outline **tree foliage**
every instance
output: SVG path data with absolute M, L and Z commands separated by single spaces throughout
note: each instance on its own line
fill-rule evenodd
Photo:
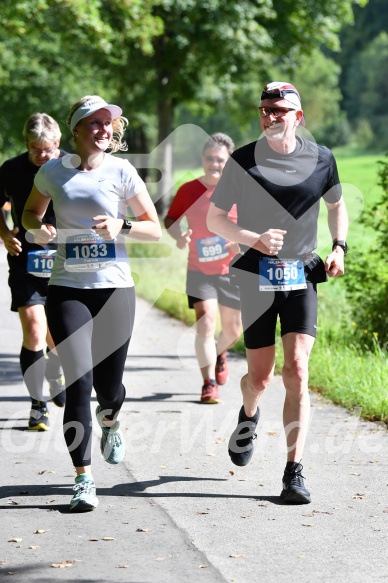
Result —
M 368 249 L 356 249 L 354 256 L 350 255 L 346 280 L 348 297 L 353 308 L 353 319 L 356 324 L 356 336 L 361 343 L 372 348 L 377 343 L 383 348 L 388 349 L 388 313 L 387 308 L 388 286 L 388 275 L 385 258 L 388 251 L 388 160 L 380 161 L 379 182 L 383 189 L 383 195 L 381 199 L 362 219 L 364 224 L 374 229 L 377 234 L 377 243 Z
M 336 55 L 336 59 L 341 68 L 340 81 L 340 86 L 342 94 L 342 108 L 346 113 L 354 133 L 354 140 L 362 147 L 378 147 L 380 150 L 388 145 L 385 129 L 387 119 L 379 109 L 376 99 L 382 104 L 381 95 L 386 95 L 380 91 L 386 90 L 386 76 L 382 73 L 387 70 L 387 46 L 388 4 L 386 0 L 370 0 L 365 6 L 353 5 L 354 24 L 343 27 L 340 35 L 341 51 Z
M 15 154 L 20 147 L 22 127 L 26 118 L 35 111 L 45 111 L 57 119 L 63 129 L 67 111 L 72 103 L 82 95 L 100 93 L 108 99 L 115 94 L 117 83 L 109 72 L 111 62 L 121 57 L 119 49 L 123 37 L 146 52 L 151 50 L 150 37 L 160 32 L 162 25 L 159 19 L 151 14 L 151 0 L 69 0 L 0 0 L 0 79 L 3 89 L 0 107 L 3 121 L 0 133 L 0 145 L 3 158 Z
M 257 104 L 258 88 L 274 65 L 287 64 L 289 71 L 297 70 L 301 59 L 312 52 L 318 44 L 336 48 L 339 28 L 352 20 L 352 0 L 299 0 L 243 0 L 233 3 L 213 0 L 0 0 L 0 80 L 4 89 L 0 110 L 5 121 L 0 131 L 1 154 L 6 157 L 13 153 L 20 141 L 21 128 L 27 116 L 37 110 L 45 110 L 63 123 L 68 107 L 84 93 L 102 93 L 106 99 L 118 99 L 131 123 L 130 141 L 142 149 L 150 136 L 154 144 L 148 144 L 149 150 L 168 136 L 177 123 L 177 107 L 184 105 L 209 114 L 226 107 L 234 111 L 236 121 L 243 127 L 248 125 L 243 119 L 249 107 L 254 111 Z

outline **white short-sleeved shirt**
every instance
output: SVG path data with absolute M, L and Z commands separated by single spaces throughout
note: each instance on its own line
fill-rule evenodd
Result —
M 130 287 L 134 285 L 125 244 L 125 238 L 120 235 L 116 241 L 108 242 L 96 237 L 96 232 L 91 228 L 98 223 L 92 220 L 97 214 L 121 219 L 125 217 L 131 198 L 145 189 L 145 185 L 135 169 L 127 160 L 107 154 L 99 167 L 91 171 L 78 170 L 71 165 L 72 155 L 50 160 L 39 169 L 34 182 L 37 189 L 44 195 L 52 198 L 57 223 L 58 239 L 58 250 L 49 284 L 71 287 L 91 289 L 125 287 Z

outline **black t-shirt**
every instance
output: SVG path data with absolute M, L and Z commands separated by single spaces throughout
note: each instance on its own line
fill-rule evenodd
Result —
M 224 168 L 221 178 L 210 200 L 219 208 L 228 212 L 234 203 L 237 207 L 238 225 L 243 228 L 261 234 L 271 228 L 287 230 L 281 256 L 291 258 L 301 257 L 313 251 L 317 245 L 317 224 L 321 197 L 331 204 L 341 199 L 341 188 L 334 156 L 328 148 L 318 145 L 297 136 L 296 149 L 290 154 L 282 155 L 275 152 L 269 147 L 266 137 L 236 150 L 231 156 Z M 245 254 L 256 256 L 261 254 L 254 250 L 241 246 Z
M 5 161 L 0 168 L 0 208 L 9 200 L 11 204 L 12 219 L 15 227 L 19 227 L 19 233 L 15 236 L 22 242 L 22 254 L 16 257 L 15 260 L 22 261 L 29 250 L 38 249 L 42 249 L 42 247 L 28 242 L 25 238 L 26 231 L 22 225 L 21 220 L 25 204 L 33 187 L 34 179 L 39 167 L 31 163 L 28 156 L 28 151 L 22 154 Z M 55 216 L 51 200 L 43 219 L 45 223 L 56 225 Z M 65 155 L 66 151 L 60 150 L 60 156 Z

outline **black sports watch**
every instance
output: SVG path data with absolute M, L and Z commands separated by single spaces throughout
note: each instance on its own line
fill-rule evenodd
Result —
M 127 235 L 130 233 L 132 226 L 132 222 L 126 219 L 123 220 L 123 225 L 121 229 L 121 233 L 125 235 Z
M 343 250 L 345 255 L 348 251 L 348 247 L 346 241 L 342 240 L 338 240 L 336 238 L 333 242 L 332 249 L 333 252 L 336 246 L 340 246 Z

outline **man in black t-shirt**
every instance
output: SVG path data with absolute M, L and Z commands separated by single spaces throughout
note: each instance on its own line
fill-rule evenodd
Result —
M 49 417 L 43 393 L 44 378 L 48 379 L 51 398 L 57 406 L 63 407 L 65 403 L 64 379 L 58 358 L 54 350 L 54 345 L 47 327 L 45 309 L 48 283 L 56 245 L 47 250 L 25 239 L 26 232 L 22 225 L 21 219 L 25 203 L 32 189 L 34 178 L 40 167 L 51 158 L 57 158 L 66 153 L 59 149 L 61 133 L 57 122 L 46 113 L 36 113 L 29 117 L 24 127 L 24 136 L 27 152 L 5 161 L 0 169 L 0 209 L 7 201 L 11 202 L 13 229 L 9 228 L 3 214 L 0 212 L 0 236 L 8 253 L 9 273 L 9 284 L 12 298 L 10 310 L 18 312 L 22 327 L 23 339 L 20 357 L 21 369 L 32 403 L 28 428 L 34 430 L 47 430 L 49 426 Z M 51 202 L 42 222 L 55 226 L 55 217 Z M 48 349 L 45 358 L 43 350 L 47 342 Z
M 283 380 L 286 389 L 283 416 L 288 451 L 281 496 L 284 502 L 293 504 L 310 503 L 310 494 L 304 484 L 301 461 L 309 421 L 308 360 L 315 340 L 317 319 L 317 283 L 343 275 L 348 221 L 334 157 L 330 150 L 296 135 L 297 127 L 305 122 L 299 93 L 293 85 L 283 82 L 272 82 L 263 89 L 259 108 L 262 138 L 235 151 L 225 166 L 221 179 L 212 196 L 207 221 L 210 230 L 239 244 L 242 252 L 231 268 L 231 274 L 239 286 L 248 372 L 241 380 L 243 399 L 237 426 L 230 439 L 229 454 L 233 463 L 242 467 L 250 461 L 260 413 L 258 403 L 274 373 L 276 324 L 279 316 L 284 355 Z M 317 246 L 317 225 L 320 202 L 322 197 L 328 209 L 328 222 L 333 241 L 332 251 L 324 262 L 314 252 Z M 237 206 L 238 221 L 235 225 L 226 217 L 233 203 Z

